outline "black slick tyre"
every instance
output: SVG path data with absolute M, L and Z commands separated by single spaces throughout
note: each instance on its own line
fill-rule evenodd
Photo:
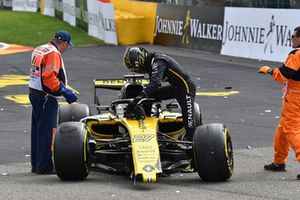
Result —
M 63 104 L 65 105 L 60 105 L 58 111 L 58 124 L 65 122 L 74 121 L 79 121 L 83 118 L 89 116 L 90 116 L 90 109 L 88 105 L 84 104 Z
M 195 102 L 194 105 L 194 109 L 195 121 L 196 127 L 197 127 L 203 124 L 202 119 L 202 115 L 201 110 L 199 104 Z
M 55 135 L 53 149 L 53 159 L 56 172 L 58 177 L 64 180 L 81 180 L 87 177 L 89 172 L 89 150 L 87 142 L 88 134 L 84 123 L 78 122 L 64 122 L 58 126 L 57 131 Z
M 231 177 L 233 173 L 234 162 L 233 155 L 233 151 L 231 138 L 228 130 L 223 124 L 215 123 L 210 124 L 206 124 L 198 127 L 195 132 L 193 142 L 193 147 L 195 166 L 198 173 L 202 180 L 207 181 L 225 181 Z

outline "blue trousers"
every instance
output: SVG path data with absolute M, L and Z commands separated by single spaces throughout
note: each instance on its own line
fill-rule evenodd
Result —
M 39 173 L 49 172 L 53 170 L 52 155 L 52 142 L 57 124 L 57 116 L 58 104 L 55 98 L 48 95 L 43 95 L 30 92 L 29 94 L 29 98 L 32 105 L 32 110 L 31 133 L 31 160 L 32 170 Z

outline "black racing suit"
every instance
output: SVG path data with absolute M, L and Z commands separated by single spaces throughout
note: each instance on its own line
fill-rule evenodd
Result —
M 145 64 L 146 71 L 149 75 L 150 82 L 147 86 L 144 91 L 148 97 L 154 98 L 158 100 L 176 99 L 181 107 L 183 119 L 186 131 L 186 137 L 192 137 L 194 133 L 196 127 L 194 117 L 194 102 L 196 90 L 195 84 L 188 75 L 183 69 L 177 61 L 170 57 L 166 55 L 157 53 L 150 53 L 147 57 Z M 162 86 L 162 81 L 166 81 L 170 83 L 170 85 Z

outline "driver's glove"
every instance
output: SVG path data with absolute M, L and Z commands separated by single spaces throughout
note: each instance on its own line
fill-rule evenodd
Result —
M 129 110 L 133 110 L 136 106 L 138 102 L 142 99 L 147 97 L 147 93 L 146 95 L 145 91 L 141 91 L 143 92 L 140 92 L 138 96 L 133 99 L 127 106 L 126 109 Z

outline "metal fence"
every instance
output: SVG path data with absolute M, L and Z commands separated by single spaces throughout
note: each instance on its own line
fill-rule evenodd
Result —
M 300 0 L 137 0 L 140 1 L 144 1 L 162 3 L 170 4 L 185 5 L 191 5 L 204 6 L 202 7 L 209 6 L 218 6 L 225 7 L 223 6 L 236 7 L 246 7 L 267 8 L 300 8 Z M 0 0 L 0 9 L 10 8 L 12 4 L 12 0 Z
M 298 7 L 299 9 L 299 5 L 300 1 L 298 0 L 227 0 L 226 2 L 226 6 L 230 6 L 239 7 L 239 6 L 246 7 L 251 7 L 268 8 L 294 8 Z
M 202 7 L 209 6 L 219 6 L 240 7 L 246 7 L 267 8 L 300 8 L 300 0 L 139 0 L 141 1 L 145 1 L 163 3 L 171 4 L 184 5 L 191 5 L 204 6 Z

